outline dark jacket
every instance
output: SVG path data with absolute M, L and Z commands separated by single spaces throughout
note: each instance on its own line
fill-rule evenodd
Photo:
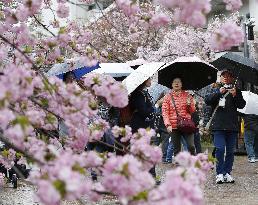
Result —
M 239 108 L 240 109 L 244 108 L 246 103 L 244 99 L 243 98 L 241 91 L 237 88 L 237 93 L 235 97 L 233 97 L 230 93 L 226 98 L 226 100 L 225 107 L 219 107 L 216 112 L 211 124 L 211 128 L 213 131 L 217 130 L 238 131 L 239 131 L 238 114 L 237 109 Z M 221 85 L 212 88 L 212 92 L 210 94 L 206 95 L 205 100 L 206 104 L 211 106 L 212 108 L 212 112 L 218 104 L 221 97 L 222 99 L 223 95 L 220 93 L 220 89 Z
M 245 130 L 252 131 L 258 131 L 258 117 L 257 115 L 247 114 L 243 116 L 244 120 L 244 126 Z
M 198 110 L 196 111 L 192 114 L 192 119 L 196 127 L 200 126 L 199 125 L 200 117 L 199 115 L 199 111 Z
M 154 128 L 154 109 L 153 105 L 151 101 L 151 98 L 148 92 L 149 91 L 139 90 L 135 90 L 131 95 L 129 101 L 130 105 L 133 110 L 134 113 L 133 114 L 130 125 L 132 127 L 132 131 L 135 132 L 140 128 L 146 128 L 151 127 L 149 128 Z

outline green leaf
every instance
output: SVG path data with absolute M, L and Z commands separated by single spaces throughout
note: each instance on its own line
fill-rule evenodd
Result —
M 136 201 L 144 200 L 147 201 L 148 197 L 148 191 L 143 191 L 139 193 L 133 197 L 133 200 Z
M 34 62 L 38 65 L 42 65 L 44 61 L 44 58 L 43 57 L 39 57 L 35 59 L 37 60 Z
M 51 50 L 52 49 L 56 46 L 57 46 L 57 44 L 52 42 L 48 42 L 48 46 Z
M 54 124 L 57 120 L 55 116 L 54 115 L 49 113 L 48 115 L 47 113 L 46 119 L 50 124 Z
M 2 151 L 1 154 L 3 157 L 7 158 L 9 154 L 9 151 L 5 149 L 5 150 Z
M 119 172 L 127 178 L 129 178 L 130 174 L 129 169 L 129 164 L 127 163 L 125 163 L 122 168 L 121 172 Z
M 196 161 L 195 166 L 196 168 L 200 169 L 201 167 L 201 165 L 199 161 Z
M 40 98 L 41 105 L 44 107 L 48 108 L 49 104 L 49 103 L 48 99 L 44 98 L 42 98 L 41 100 Z
M 73 172 L 74 171 L 80 172 L 79 173 L 84 175 L 85 173 L 86 175 L 86 172 L 84 168 L 82 167 L 77 163 L 72 167 Z
M 48 161 L 52 161 L 57 157 L 55 155 L 49 152 L 48 151 L 44 157 L 45 160 Z
M 66 194 L 66 186 L 65 182 L 64 182 L 60 180 L 55 180 L 53 183 L 53 185 L 60 194 L 62 198 L 64 198 Z
M 217 161 L 216 158 L 213 157 L 212 154 L 208 154 L 208 161 L 213 163 L 213 164 Z
M 47 90 L 52 94 L 53 92 L 51 86 L 50 86 L 48 81 L 45 79 L 43 79 L 44 89 Z
M 22 157 L 24 155 L 22 153 L 16 152 L 16 158 L 18 158 L 18 159 Z
M 26 54 L 31 53 L 33 52 L 31 51 L 33 51 L 31 46 L 26 45 L 24 49 L 24 53 L 28 53 Z
M 62 34 L 66 33 L 66 27 L 60 27 L 60 29 L 58 33 L 58 34 Z
M 89 106 L 92 110 L 96 110 L 98 107 L 98 105 L 96 101 L 92 102 L 89 102 L 88 106 L 89 104 Z
M 25 130 L 26 126 L 30 125 L 29 119 L 25 116 L 17 116 L 17 117 L 13 122 L 14 126 L 15 125 L 19 124 L 23 130 L 24 128 Z
M 32 77 L 28 77 L 24 79 L 26 80 L 26 81 L 31 84 L 32 80 L 33 80 Z
M 94 77 L 93 80 L 94 84 L 98 84 L 99 86 L 100 82 L 100 81 L 98 77 Z
M 60 56 L 56 59 L 57 64 L 58 63 L 63 63 L 64 61 L 64 57 Z

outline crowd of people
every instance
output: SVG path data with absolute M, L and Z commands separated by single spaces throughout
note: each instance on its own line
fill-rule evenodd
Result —
M 171 89 L 167 92 L 162 92 L 155 102 L 147 90 L 151 85 L 151 80 L 150 78 L 145 81 L 132 92 L 129 97 L 129 105 L 121 110 L 107 106 L 104 101 L 100 101 L 100 116 L 108 121 L 112 126 L 116 125 L 121 126 L 130 125 L 134 134 L 140 128 L 150 128 L 155 129 L 157 134 L 153 142 L 153 146 L 161 146 L 162 150 L 162 162 L 165 164 L 173 162 L 173 157 L 183 150 L 189 151 L 193 156 L 202 152 L 200 131 L 199 128 L 204 126 L 203 119 L 203 105 L 205 101 L 206 106 L 210 106 L 212 111 L 210 115 L 211 124 L 210 128 L 213 139 L 215 149 L 214 156 L 216 159 L 216 183 L 233 183 L 235 180 L 231 174 L 234 160 L 234 151 L 239 132 L 239 118 L 242 117 L 245 123 L 245 132 L 244 139 L 249 162 L 253 163 L 258 161 L 258 115 L 240 115 L 237 110 L 244 108 L 246 103 L 240 90 L 236 87 L 235 80 L 233 74 L 228 70 L 221 71 L 220 80 L 210 86 L 210 92 L 204 97 L 203 101 L 195 100 L 194 94 L 183 89 L 184 85 L 181 78 L 177 77 L 171 80 Z M 108 130 L 102 140 L 119 148 L 116 154 L 123 154 L 121 145 L 115 143 L 112 136 L 112 132 Z M 87 144 L 87 150 L 95 149 L 100 152 L 111 151 L 116 151 L 95 142 Z M 74 78 L 70 74 L 64 79 L 66 83 L 72 82 Z M 154 178 L 156 177 L 155 166 L 150 171 Z M 60 122 L 61 133 L 66 129 L 62 126 L 62 122 Z M 93 170 L 92 177 L 98 179 Z

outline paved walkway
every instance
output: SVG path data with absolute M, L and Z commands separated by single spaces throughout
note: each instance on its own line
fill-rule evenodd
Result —
M 258 162 L 253 164 L 248 163 L 245 156 L 237 156 L 235 162 L 234 166 L 233 175 L 237 181 L 233 184 L 224 184 L 218 185 L 214 183 L 215 175 L 215 170 L 211 171 L 208 177 L 207 182 L 204 187 L 205 200 L 207 205 L 258 205 Z M 5 188 L 0 191 L 0 205 L 39 205 L 33 197 L 33 187 L 28 186 L 24 186 L 20 184 L 17 190 L 10 188 Z M 163 180 L 165 171 L 173 167 L 170 165 L 165 165 L 161 164 L 158 168 L 158 174 Z M 96 204 L 103 205 L 112 205 L 116 204 L 112 198 L 113 197 L 108 197 Z M 81 203 L 75 202 L 64 202 L 63 205 L 78 205 Z M 97 203 L 87 203 L 87 205 L 92 205 Z
M 214 183 L 215 177 L 215 171 L 211 172 L 208 177 L 206 185 L 204 189 L 205 197 L 207 205 L 258 205 L 258 162 L 252 164 L 248 162 L 246 156 L 236 156 L 234 166 L 232 174 L 236 181 L 234 184 L 220 184 L 218 185 Z

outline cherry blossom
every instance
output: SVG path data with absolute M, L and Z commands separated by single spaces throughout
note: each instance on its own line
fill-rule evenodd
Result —
M 243 42 L 244 35 L 242 29 L 234 22 L 229 21 L 229 22 L 224 23 L 220 28 L 216 30 L 212 36 L 211 41 L 211 45 L 214 50 L 219 51 L 230 49 L 232 46 L 236 46 Z

